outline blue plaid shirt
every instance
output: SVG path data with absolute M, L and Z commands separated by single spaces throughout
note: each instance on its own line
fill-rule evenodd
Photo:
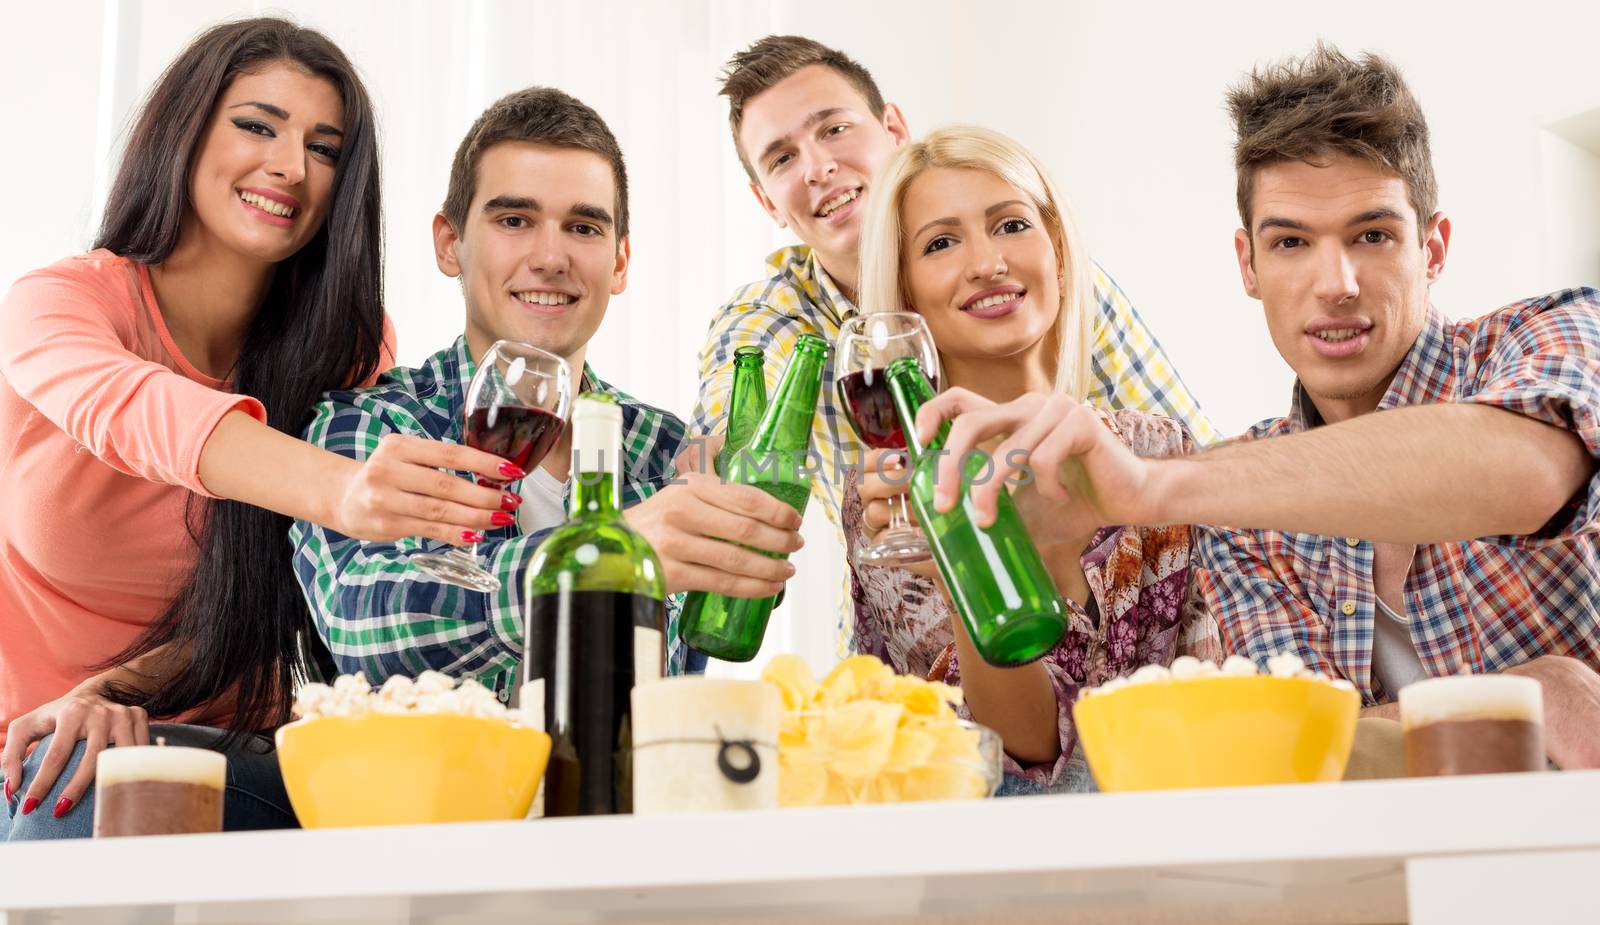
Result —
M 297 521 L 291 530 L 294 568 L 324 640 L 342 672 L 362 671 L 375 683 L 393 675 L 414 676 L 427 668 L 477 680 L 505 695 L 512 690 L 523 647 L 523 576 L 533 551 L 554 526 L 525 535 L 515 525 L 488 531 L 476 550 L 485 567 L 501 580 L 501 589 L 491 595 L 432 580 L 407 564 L 411 554 L 449 548 L 424 538 L 407 538 L 391 543 L 362 542 L 306 521 Z M 373 387 L 332 392 L 316 407 L 304 437 L 309 443 L 357 460 L 366 460 L 387 433 L 400 433 L 453 443 L 462 441 L 465 396 L 475 365 L 463 337 L 415 369 L 400 367 L 385 373 Z M 638 401 L 603 382 L 585 366 L 583 388 L 615 395 L 622 407 L 625 469 L 622 490 L 624 507 L 642 501 L 666 485 L 675 474 L 674 461 L 684 439 L 684 424 L 672 415 Z M 677 639 L 681 594 L 668 599 L 668 672 L 684 672 L 686 649 Z
M 1465 542 L 1419 545 L 1404 585 L 1404 611 L 1420 661 L 1430 676 L 1500 671 L 1544 654 L 1570 655 L 1600 669 L 1600 478 L 1600 473 L 1537 535 L 1485 537 Z M 1398 692 L 1384 690 L 1371 671 L 1377 596 L 1372 582 L 1374 544 L 1363 538 L 1204 527 L 1198 529 L 1196 578 L 1218 622 L 1228 649 L 1261 661 L 1274 652 L 1295 652 L 1314 670 L 1351 681 L 1369 704 L 1393 699 Z M 1600 292 L 1577 288 L 1515 303 L 1478 319 L 1450 322 L 1432 308 L 1419 335 L 1377 409 L 1450 402 L 1497 407 L 1572 431 L 1600 460 Z M 1258 424 L 1243 440 L 1303 432 L 1322 423 L 1298 383 L 1290 415 Z M 1459 485 L 1463 505 L 1496 485 Z

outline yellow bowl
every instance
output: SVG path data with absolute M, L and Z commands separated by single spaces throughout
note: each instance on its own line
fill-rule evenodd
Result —
M 1340 780 L 1350 753 L 1360 706 L 1358 694 L 1320 680 L 1299 678 L 1213 676 L 1130 685 L 1107 694 L 1083 697 L 1074 705 L 1074 717 L 1088 761 L 1100 788 L 1107 792 L 1316 782 Z
M 453 715 L 371 714 L 358 717 L 326 717 L 297 721 L 278 729 L 276 736 L 280 766 L 288 794 L 301 825 L 308 828 L 416 824 L 517 819 L 525 817 L 548 759 L 552 741 L 546 733 L 502 720 Z

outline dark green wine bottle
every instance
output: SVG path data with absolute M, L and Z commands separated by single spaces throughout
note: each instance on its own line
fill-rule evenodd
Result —
M 749 444 L 729 459 L 724 475 L 726 481 L 752 485 L 771 494 L 803 515 L 812 488 L 806 462 L 829 344 L 821 337 L 802 334 L 782 378 Z M 681 622 L 683 641 L 708 656 L 735 662 L 749 661 L 758 653 L 777 596 L 752 599 L 735 598 L 703 592 L 691 592 L 686 598 Z
M 1067 627 L 1066 611 L 1050 575 L 1006 492 L 998 494 L 996 519 L 989 528 L 977 528 L 970 490 L 974 476 L 990 466 L 976 454 L 964 462 L 959 505 L 946 513 L 937 513 L 934 506 L 936 469 L 950 430 L 948 421 L 925 447 L 917 445 L 915 422 L 919 408 L 934 397 L 934 389 L 915 358 L 905 357 L 890 362 L 885 376 L 911 455 L 909 497 L 956 609 L 978 653 L 991 664 L 1002 666 L 1022 665 L 1043 656 L 1059 642 Z
M 649 543 L 621 517 L 621 409 L 610 396 L 590 392 L 577 398 L 572 415 L 573 455 L 569 520 L 550 534 L 535 550 L 524 580 L 525 626 L 523 709 L 534 710 L 542 699 L 545 728 L 554 742 L 544 781 L 544 815 L 551 816 L 627 813 L 633 811 L 631 693 L 633 685 L 659 679 L 664 665 L 665 589 L 661 565 Z
M 728 410 L 725 442 L 717 461 L 717 474 L 726 474 L 731 458 L 750 444 L 768 405 L 768 398 L 763 370 L 763 352 L 760 346 L 741 346 L 735 351 L 733 376 Z

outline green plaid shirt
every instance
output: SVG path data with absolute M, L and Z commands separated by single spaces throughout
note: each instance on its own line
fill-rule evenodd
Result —
M 362 671 L 372 681 L 434 669 L 458 677 L 472 677 L 508 697 L 523 650 L 523 579 L 526 565 L 538 544 L 557 524 L 527 535 L 514 526 L 488 531 L 476 550 L 485 567 L 501 580 L 501 589 L 493 594 L 472 591 L 430 579 L 407 564 L 412 553 L 447 549 L 436 541 L 413 537 L 390 543 L 362 542 L 302 520 L 291 528 L 294 568 L 323 638 L 342 672 Z M 462 441 L 465 396 L 475 365 L 463 337 L 416 369 L 398 367 L 384 374 L 373 387 L 331 392 L 316 407 L 304 438 L 314 445 L 357 460 L 366 460 L 387 433 L 400 433 L 454 443 Z M 582 388 L 615 395 L 622 407 L 625 466 L 621 498 L 625 507 L 650 497 L 674 476 L 674 460 L 684 439 L 684 424 L 671 414 L 642 403 L 602 382 L 586 365 Z M 686 655 L 678 638 L 679 594 L 668 599 L 668 671 L 682 673 Z

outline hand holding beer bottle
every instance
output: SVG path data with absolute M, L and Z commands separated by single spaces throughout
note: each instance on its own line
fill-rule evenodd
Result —
M 916 430 L 919 409 L 934 398 L 933 387 L 915 358 L 906 357 L 890 362 L 886 375 L 912 458 L 910 497 L 952 601 L 979 655 L 996 666 L 1021 665 L 1039 658 L 1056 645 L 1067 628 L 1066 611 L 1047 569 L 1007 495 L 1002 490 L 996 498 L 992 524 L 980 528 L 970 495 L 974 475 L 986 465 L 981 459 L 962 460 L 967 465 L 944 486 L 935 483 L 945 467 L 940 465 L 950 428 L 945 423 L 926 441 Z M 935 507 L 935 490 L 941 488 L 959 498 L 954 508 L 940 513 Z
M 810 478 L 805 465 L 829 345 L 820 337 L 802 334 L 783 377 L 747 447 L 729 457 L 722 475 L 730 482 L 754 486 L 803 513 L 810 494 Z M 687 644 L 709 656 L 728 661 L 748 661 L 758 653 L 777 595 L 754 599 L 693 592 L 686 598 L 682 619 L 682 637 Z

